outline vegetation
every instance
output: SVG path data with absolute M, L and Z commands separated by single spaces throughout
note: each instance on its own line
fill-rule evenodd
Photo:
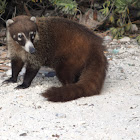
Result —
M 4 12 L 5 14 L 5 9 L 7 4 L 6 0 L 0 0 L 0 14 L 1 16 Z
M 59 11 L 65 14 L 69 14 L 72 15 L 76 14 L 77 10 L 77 5 L 76 1 L 70 0 L 48 0 L 54 5 L 55 5 L 58 10 L 59 8 Z
M 100 11 L 105 15 L 106 15 L 110 14 L 108 20 L 109 18 L 110 23 L 116 27 L 114 27 L 110 28 L 111 34 L 112 32 L 113 37 L 117 39 L 121 37 L 127 32 L 131 30 L 131 26 L 132 24 L 130 16 L 130 9 L 128 9 L 132 7 L 135 8 L 140 8 L 140 1 L 138 0 L 109 0 L 111 1 L 107 0 L 106 0 L 103 5 L 103 9 Z M 140 11 L 138 14 L 140 15 Z
M 7 20 L 7 18 L 12 18 L 9 16 L 13 16 L 16 12 L 16 16 L 17 15 L 22 13 L 18 11 L 24 11 L 23 3 L 27 3 L 26 4 L 30 11 L 31 10 L 37 11 L 37 13 L 42 10 L 42 12 L 37 16 L 45 16 L 44 12 L 45 10 L 49 10 L 53 11 L 49 16 L 54 15 L 70 17 L 78 17 L 78 14 L 86 14 L 84 13 L 90 9 L 97 10 L 104 15 L 105 19 L 104 17 L 103 23 L 101 22 L 100 26 L 104 25 L 109 24 L 109 29 L 113 37 L 117 39 L 120 38 L 127 33 L 131 31 L 132 24 L 135 23 L 140 15 L 140 11 L 136 9 L 138 9 L 140 9 L 140 1 L 138 0 L 103 0 L 105 1 L 97 0 L 48 0 L 12 0 L 14 1 L 6 0 L 0 0 L 0 19 L 5 20 Z M 135 9 L 137 17 L 133 17 L 131 10 Z M 95 8 L 97 3 L 100 5 L 100 8 Z M 139 35 L 136 39 L 140 42 L 140 37 Z M 9 9 L 13 10 L 8 13 L 7 13 Z M 7 7 L 10 5 L 12 7 Z M 85 10 L 82 9 L 87 9 Z

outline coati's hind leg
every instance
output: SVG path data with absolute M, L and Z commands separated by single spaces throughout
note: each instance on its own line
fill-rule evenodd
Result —
M 36 75 L 40 68 L 34 68 L 29 64 L 27 64 L 26 71 L 25 76 L 24 74 L 24 79 L 22 84 L 16 87 L 16 89 L 23 89 L 28 88 L 31 84 L 32 81 Z
M 77 71 L 75 68 L 70 65 L 66 64 L 67 65 L 64 64 L 59 65 L 56 69 L 56 75 L 61 83 L 64 85 L 65 85 L 77 82 L 78 78 L 76 71 Z
M 58 68 L 57 70 L 56 68 L 56 74 L 58 78 L 63 85 L 62 87 L 69 87 L 69 85 L 73 85 L 72 84 L 77 82 L 79 79 L 80 75 L 80 71 L 78 71 L 77 67 L 73 65 L 73 68 L 71 65 L 67 66 L 68 65 L 63 65 L 63 66 Z M 63 95 L 63 90 L 61 90 L 61 87 L 51 87 L 51 88 L 42 93 L 42 96 L 46 98 L 48 98 L 49 101 L 60 101 L 62 100 L 63 102 L 63 97 L 62 93 Z M 67 96 L 67 94 L 64 95 L 65 96 Z
M 82 97 L 90 96 L 99 94 L 100 92 L 105 78 L 107 65 L 107 61 L 105 57 L 100 56 L 100 54 L 95 54 L 94 57 L 92 55 L 89 62 L 87 59 L 87 62 L 85 66 L 81 72 L 80 77 L 77 83 L 68 84 L 68 85 L 60 87 L 53 87 L 49 89 L 43 93 L 42 92 L 42 96 L 46 98 L 50 101 L 57 102 L 63 102 L 73 100 Z M 95 58 L 96 56 L 96 60 Z
M 13 83 L 17 82 L 17 79 L 18 75 L 22 68 L 24 64 L 22 60 L 19 58 L 13 58 L 11 61 L 12 75 L 9 79 L 6 80 L 2 83 Z

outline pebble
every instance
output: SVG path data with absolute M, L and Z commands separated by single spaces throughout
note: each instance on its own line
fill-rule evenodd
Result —
M 66 114 L 60 113 L 56 113 L 55 116 L 59 118 L 66 118 Z
M 56 74 L 53 70 L 52 72 L 45 73 L 45 77 L 52 77 L 56 76 Z
M 112 52 L 112 53 L 117 54 L 119 53 L 119 50 L 118 49 L 114 49 Z
M 27 133 L 23 133 L 18 136 L 27 136 Z

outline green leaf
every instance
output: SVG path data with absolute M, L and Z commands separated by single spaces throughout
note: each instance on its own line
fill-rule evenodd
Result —
M 136 37 L 136 39 L 139 45 L 140 43 L 140 35 Z
M 109 18 L 109 20 L 112 24 L 113 23 L 115 22 L 114 17 L 112 14 Z
M 132 28 L 131 27 L 132 23 L 130 22 L 125 26 L 125 30 L 128 31 Z

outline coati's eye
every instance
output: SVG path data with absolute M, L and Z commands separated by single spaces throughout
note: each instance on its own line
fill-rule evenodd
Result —
M 36 33 L 37 32 L 31 31 L 29 34 L 31 41 L 33 41 L 35 37 Z
M 18 39 L 19 41 L 22 40 L 23 34 L 22 33 L 18 33 Z
M 22 36 L 23 35 L 19 35 L 17 36 L 21 38 Z
M 36 32 L 32 31 L 29 33 L 30 36 L 33 35 L 35 36 Z

